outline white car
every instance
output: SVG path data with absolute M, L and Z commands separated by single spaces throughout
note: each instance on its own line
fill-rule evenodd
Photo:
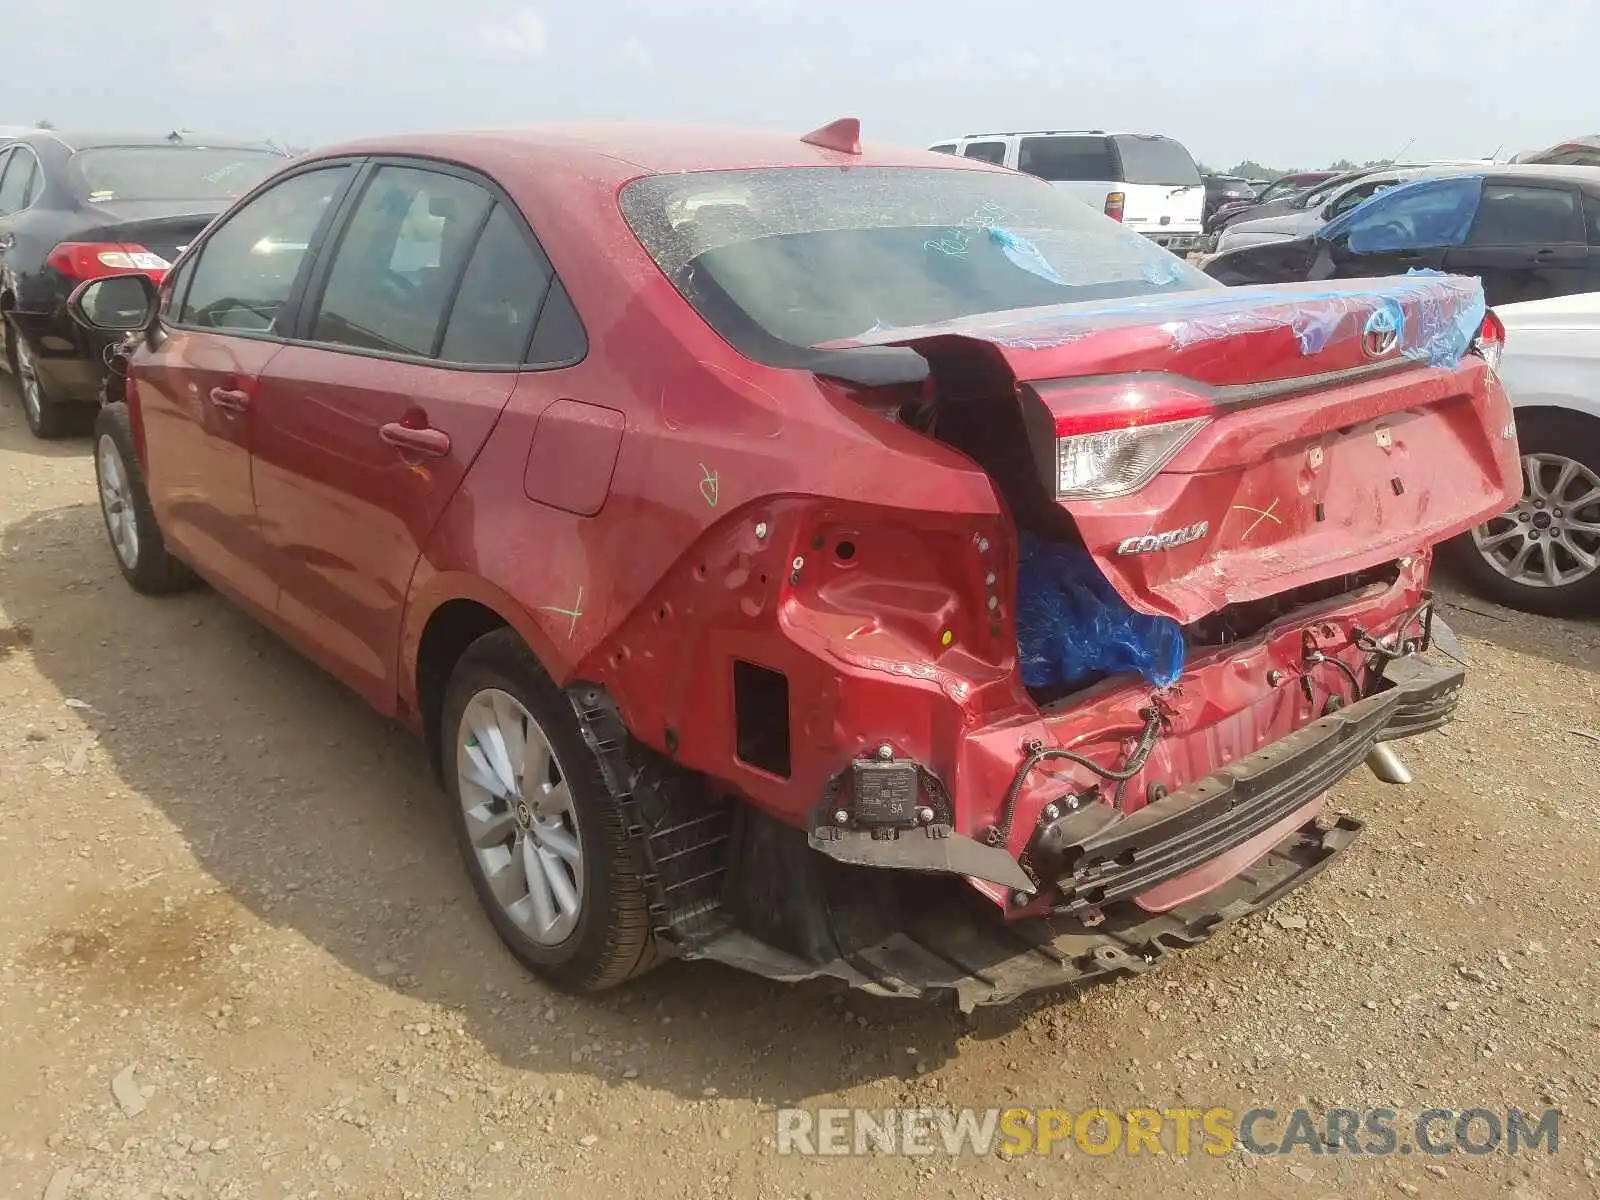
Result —
M 1450 544 L 1447 551 L 1478 592 L 1510 607 L 1550 615 L 1600 614 L 1600 293 L 1593 292 L 1499 306 L 1495 311 L 1507 328 L 1499 371 L 1514 406 L 1524 470 L 1524 496 L 1516 507 Z
M 1163 135 L 1096 131 L 1040 131 L 969 134 L 934 144 L 928 149 L 1001 165 L 1043 178 L 1171 251 L 1182 255 L 1201 247 L 1205 187 L 1191 153 L 1179 142 Z

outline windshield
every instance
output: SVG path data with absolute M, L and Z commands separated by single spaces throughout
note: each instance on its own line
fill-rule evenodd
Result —
M 1114 138 L 1123 168 L 1122 181 L 1134 184 L 1198 185 L 1201 181 L 1198 170 L 1188 151 L 1180 143 L 1165 137 L 1128 135 Z
M 1018 174 L 948 169 L 865 167 L 842 170 L 818 167 L 657 175 L 634 180 L 620 194 L 623 216 L 655 261 L 704 318 L 745 355 L 777 365 L 799 365 L 798 350 L 990 313 L 1100 299 L 1218 287 L 1215 281 L 1164 250 L 1057 189 Z
M 165 145 L 157 146 L 111 146 L 86 149 L 73 154 L 69 169 L 79 199 L 94 203 L 116 200 L 207 200 L 232 201 L 284 164 L 285 157 L 266 149 Z

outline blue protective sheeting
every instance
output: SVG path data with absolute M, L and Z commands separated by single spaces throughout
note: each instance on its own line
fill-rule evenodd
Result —
M 1185 647 L 1181 626 L 1169 618 L 1151 616 L 1133 611 L 1109 583 L 1086 551 L 1046 542 L 1024 533 L 1020 541 L 1017 619 L 1020 662 L 1024 684 L 1033 688 L 1069 687 L 1102 673 L 1136 672 L 1157 686 L 1168 687 L 1181 676 Z
M 1346 235 L 1352 253 L 1378 253 L 1459 247 L 1464 244 L 1478 210 L 1483 184 L 1481 174 L 1412 181 L 1382 191 L 1325 225 L 1317 234 L 1322 241 L 1330 241 Z

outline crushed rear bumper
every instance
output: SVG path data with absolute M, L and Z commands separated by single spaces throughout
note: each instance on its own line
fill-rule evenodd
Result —
M 714 920 L 660 930 L 683 957 L 712 959 L 784 982 L 827 976 L 882 996 L 954 998 L 963 1010 L 1009 1002 L 1024 994 L 1148 970 L 1174 950 L 1195 945 L 1226 924 L 1258 911 L 1320 872 L 1363 828 L 1349 816 L 1330 820 L 1319 816 L 1327 790 L 1360 764 L 1378 743 L 1439 726 L 1459 703 L 1464 671 L 1415 656 L 1389 664 L 1384 690 L 1344 707 L 1107 827 L 1060 882 L 1060 899 L 1051 915 L 1007 921 L 956 879 L 847 866 L 807 850 L 804 842 L 750 814 L 735 820 L 722 903 Z

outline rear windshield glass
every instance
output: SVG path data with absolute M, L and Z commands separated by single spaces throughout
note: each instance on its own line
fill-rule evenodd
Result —
M 1119 181 L 1109 139 L 1103 137 L 1065 136 L 1038 136 L 1021 138 L 1017 169 L 1053 182 L 1088 181 Z
M 1124 170 L 1122 182 L 1137 184 L 1195 185 L 1201 182 L 1196 164 L 1184 146 L 1170 138 L 1150 136 L 1120 136 L 1115 139 Z
M 657 175 L 636 180 L 625 187 L 620 200 L 624 217 L 659 266 L 705 319 L 744 354 L 776 365 L 800 365 L 796 350 L 869 337 L 880 341 L 884 331 L 1040 306 L 1221 286 L 1171 254 L 1060 191 L 1022 175 L 950 169 L 866 167 L 850 169 L 794 168 Z
M 264 149 L 164 145 L 160 146 L 113 146 L 85 149 L 74 154 L 69 163 L 77 198 L 93 203 L 117 200 L 231 200 L 244 193 L 285 163 L 285 157 Z

